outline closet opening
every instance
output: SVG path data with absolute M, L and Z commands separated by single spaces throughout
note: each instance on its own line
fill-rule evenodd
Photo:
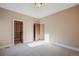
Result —
M 14 44 L 23 43 L 23 22 L 21 21 L 14 21 Z

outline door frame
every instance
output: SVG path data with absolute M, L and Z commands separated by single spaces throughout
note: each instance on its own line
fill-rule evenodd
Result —
M 16 19 L 18 18 L 12 20 L 12 41 L 14 46 L 15 44 L 14 39 L 15 41 L 14 36 L 14 21 L 18 21 L 23 22 L 23 44 L 24 42 L 24 20 L 22 19 Z

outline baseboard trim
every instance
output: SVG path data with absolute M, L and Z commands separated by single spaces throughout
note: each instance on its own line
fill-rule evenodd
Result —
M 30 43 L 35 41 L 32 40 L 30 41 L 25 41 L 22 43 Z
M 1 49 L 13 46 L 13 44 L 7 44 L 9 45 L 0 46 L 0 50 Z
M 62 47 L 75 51 L 79 52 L 79 48 L 74 47 L 67 45 L 66 45 L 59 43 L 55 42 L 51 42 L 51 43 L 59 46 Z

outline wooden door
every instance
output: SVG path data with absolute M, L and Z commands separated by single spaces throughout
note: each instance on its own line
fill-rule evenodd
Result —
M 36 24 L 38 23 L 34 24 L 34 40 L 36 41 L 40 40 L 40 24 Z
M 24 42 L 23 41 L 23 22 L 19 21 L 14 21 L 14 42 L 15 44 L 20 43 Z

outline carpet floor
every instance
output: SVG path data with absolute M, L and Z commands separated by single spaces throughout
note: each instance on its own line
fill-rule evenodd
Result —
M 79 54 L 79 52 L 74 51 L 64 48 L 54 45 L 52 45 L 52 44 L 41 41 L 37 42 L 34 42 L 26 44 L 28 43 L 20 44 L 18 44 L 12 47 L 3 49 L 0 50 L 0 55 L 3 56 L 78 56 Z

